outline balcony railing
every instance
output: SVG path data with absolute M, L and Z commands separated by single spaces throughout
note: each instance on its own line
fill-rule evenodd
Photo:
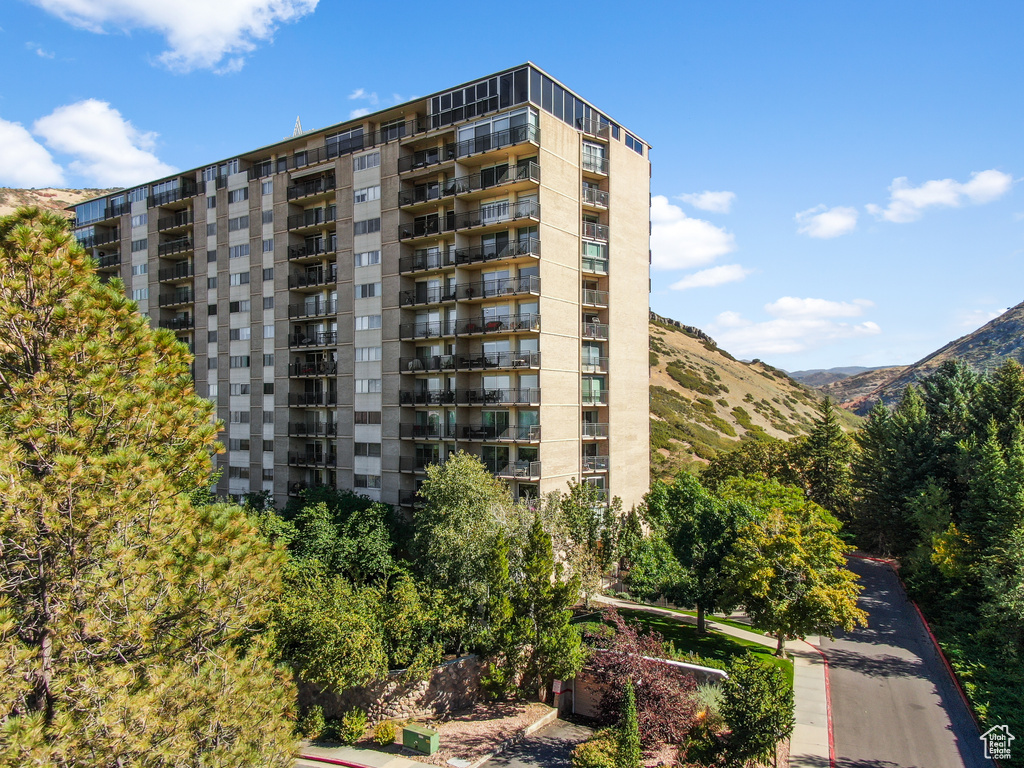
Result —
M 438 269 L 455 265 L 455 249 L 448 248 L 446 249 L 424 249 L 417 251 L 411 256 L 401 257 L 399 263 L 399 269 L 401 273 Z
M 582 289 L 581 300 L 582 304 L 592 306 L 608 306 L 608 291 L 595 290 L 589 289 Z
M 602 138 L 608 138 L 610 134 L 610 124 L 593 118 L 589 119 L 583 118 L 577 119 L 577 128 L 583 132 L 590 135 Z
M 505 462 L 490 460 L 482 461 L 489 472 L 499 478 L 520 479 L 540 478 L 541 474 L 541 461 L 521 461 Z
M 488 205 L 471 211 L 454 214 L 454 229 L 459 230 L 477 227 L 501 224 L 522 219 L 540 219 L 540 204 L 534 200 L 522 200 L 512 203 L 507 202 Z
M 289 422 L 288 427 L 288 431 L 289 435 L 303 437 L 307 436 L 314 437 L 332 437 L 337 435 L 337 424 L 333 422 L 325 422 Z
M 320 225 L 334 221 L 336 217 L 336 209 L 334 205 L 323 208 L 317 208 L 304 211 L 300 213 L 288 216 L 287 221 L 287 229 L 293 229 Z
M 454 290 L 446 287 L 428 287 L 426 283 L 421 283 L 413 290 L 400 291 L 399 300 L 400 306 L 412 306 L 420 304 L 432 304 L 450 301 L 454 301 L 456 297 Z
M 598 392 L 582 392 L 582 403 L 586 405 L 608 405 L 608 390 L 603 390 Z
M 609 192 L 591 187 L 586 187 L 582 189 L 582 201 L 586 204 L 597 207 L 601 207 L 608 208 Z
M 336 252 L 337 246 L 337 241 L 335 236 L 324 238 L 299 246 L 288 248 L 288 256 L 289 260 L 322 256 Z
M 289 452 L 288 457 L 288 464 L 292 466 L 337 467 L 337 454 L 315 453 Z
M 540 129 L 533 125 L 521 125 L 462 141 L 455 145 L 455 152 L 457 157 L 462 157 L 500 149 L 527 142 L 540 143 Z
M 586 272 L 590 272 L 604 275 L 608 273 L 609 262 L 607 258 L 596 258 L 584 256 L 581 260 L 581 269 Z
M 582 221 L 582 236 L 587 239 L 607 242 L 609 233 L 609 229 L 607 225 L 602 225 L 594 222 Z
M 97 269 L 104 269 L 119 266 L 121 263 L 121 257 L 120 253 L 115 253 L 111 254 L 107 254 L 96 257 L 97 265 Z
M 289 318 L 309 317 L 314 316 L 337 315 L 337 300 L 325 300 L 319 298 L 313 301 L 309 301 L 298 304 L 293 304 L 288 307 Z
M 527 313 L 514 315 L 486 316 L 457 320 L 455 326 L 455 333 L 460 335 L 465 334 L 478 334 L 540 331 L 540 314 Z
M 601 423 L 583 422 L 581 426 L 581 433 L 584 438 L 608 438 L 608 423 Z
M 408 490 L 399 490 L 399 505 L 405 507 L 422 507 L 425 503 L 418 495 L 418 491 Z
M 583 472 L 606 472 L 609 468 L 609 456 L 582 456 Z
M 444 458 L 440 457 L 400 457 L 399 462 L 399 470 L 402 472 L 422 472 L 426 470 L 426 467 L 432 464 L 444 464 Z
M 609 337 L 609 325 L 600 323 L 583 323 L 582 332 L 583 338 L 590 339 L 607 340 Z
M 301 362 L 289 364 L 288 375 L 294 377 L 329 376 L 337 374 L 338 365 L 336 361 L 331 360 L 329 361 Z
M 199 190 L 197 184 L 193 181 L 182 179 L 177 188 L 148 196 L 148 207 L 151 208 L 169 204 L 176 201 L 189 198 L 195 196 Z
M 608 363 L 608 357 L 602 356 L 597 358 L 589 357 L 583 357 L 581 360 L 581 371 L 585 373 L 603 372 L 607 371 Z
M 299 407 L 322 406 L 333 405 L 337 404 L 337 392 L 329 391 L 331 392 L 291 393 L 290 392 L 288 402 L 290 406 Z
M 333 264 L 326 268 L 320 266 L 315 269 L 296 272 L 289 276 L 289 287 L 294 289 L 307 287 L 333 284 L 337 282 L 337 266 Z
M 185 315 L 172 318 L 168 320 L 160 321 L 159 326 L 162 328 L 176 331 L 190 329 L 194 328 L 194 317 L 190 315 Z
M 333 190 L 336 188 L 336 180 L 333 175 L 329 175 L 300 183 L 287 188 L 287 200 L 292 200 Z
M 439 423 L 435 424 L 400 424 L 400 437 L 410 439 L 428 439 L 433 440 L 454 439 L 456 432 L 456 428 L 452 425 L 444 423 Z
M 289 336 L 288 341 L 289 347 L 327 346 L 336 344 L 338 335 L 336 331 L 330 331 L 326 332 L 321 332 L 297 333 Z
M 420 321 L 401 324 L 399 328 L 399 339 L 433 338 L 454 335 L 456 323 L 453 319 L 444 321 Z
M 167 256 L 192 251 L 194 247 L 192 239 L 187 237 L 160 243 L 158 246 L 158 256 Z
M 398 197 L 398 206 L 404 206 L 434 201 L 457 195 L 491 188 L 521 181 L 540 182 L 540 167 L 538 163 L 531 161 L 528 163 L 512 165 L 442 181 L 432 181 L 417 185 L 411 189 L 400 190 Z
M 157 230 L 164 230 L 189 225 L 194 222 L 193 210 L 188 210 L 166 217 L 160 217 L 157 221 Z
M 288 494 L 292 496 L 300 496 L 303 491 L 318 488 L 324 488 L 331 487 L 326 484 L 321 482 L 292 481 L 288 485 Z
M 92 233 L 76 235 L 76 239 L 82 247 L 87 249 L 115 242 L 120 240 L 120 227 L 115 227 L 111 229 L 97 232 L 94 228 Z
M 403 405 L 434 405 L 453 404 L 456 402 L 457 390 L 443 390 L 415 391 L 402 391 L 400 394 L 400 403 Z
M 489 244 L 457 249 L 454 250 L 454 264 L 461 266 L 476 263 L 484 263 L 493 261 L 526 256 L 540 257 L 540 239 L 533 237 L 528 237 L 497 245 Z
M 540 294 L 540 277 L 533 275 L 526 275 L 517 277 L 502 278 L 456 285 L 456 298 L 464 300 L 485 299 L 523 294 Z
M 159 306 L 163 307 L 177 305 L 194 303 L 194 293 L 192 288 L 178 290 L 170 294 L 164 294 L 159 297 Z
M 591 156 L 582 158 L 582 167 L 585 171 L 607 175 L 609 168 L 608 159 L 604 157 L 595 157 Z
M 461 370 L 483 370 L 501 368 L 540 368 L 540 351 L 507 351 L 486 353 L 482 351 L 457 356 L 457 367 Z
M 466 405 L 527 405 L 540 403 L 541 393 L 540 388 L 483 388 L 479 389 L 461 389 L 457 391 L 457 400 L 459 404 Z
M 413 372 L 415 373 L 429 371 L 455 370 L 457 357 L 453 355 L 430 355 L 426 356 L 404 357 L 399 358 L 399 370 Z
M 457 425 L 455 430 L 458 437 L 464 440 L 509 441 L 534 442 L 541 440 L 541 430 L 540 425 L 528 425 L 522 426 L 510 425 L 477 424 L 475 425 Z
M 417 170 L 453 160 L 456 156 L 456 144 L 446 144 L 442 147 L 434 147 L 417 151 L 410 155 L 398 159 L 398 169 L 399 173 Z
M 402 239 L 425 237 L 455 230 L 455 214 L 450 212 L 443 215 L 434 215 L 422 218 L 410 223 L 400 225 L 398 236 Z
M 168 281 L 188 278 L 194 276 L 194 264 L 191 262 L 181 262 L 173 267 L 160 269 L 158 273 L 158 281 Z

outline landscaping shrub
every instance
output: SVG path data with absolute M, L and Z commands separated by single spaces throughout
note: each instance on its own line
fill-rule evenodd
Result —
M 337 734 L 339 742 L 350 745 L 353 744 L 363 736 L 366 730 L 368 723 L 367 717 L 365 712 L 358 708 L 354 707 L 344 714 Z
M 617 732 L 613 729 L 605 729 L 598 732 L 590 739 L 577 745 L 573 750 L 572 759 L 573 768 L 616 768 L 616 758 L 618 751 Z
M 373 738 L 376 743 L 382 746 L 387 746 L 395 742 L 396 736 L 396 727 L 394 721 L 380 721 L 374 728 L 374 733 Z
M 321 706 L 317 705 L 307 709 L 300 719 L 297 725 L 297 730 L 301 735 L 313 740 L 320 738 L 324 733 L 326 726 L 323 710 Z

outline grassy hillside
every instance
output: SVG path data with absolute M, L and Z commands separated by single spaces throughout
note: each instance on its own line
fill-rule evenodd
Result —
M 11 213 L 17 208 L 23 206 L 34 206 L 66 213 L 65 208 L 89 199 L 115 191 L 115 189 L 56 189 L 52 188 L 38 189 L 26 189 L 0 188 L 0 215 L 6 215 Z
M 815 391 L 794 381 L 784 372 L 760 361 L 748 363 L 737 360 L 709 339 L 654 319 L 650 324 L 651 477 L 667 478 L 688 467 L 704 463 L 718 452 L 736 447 L 741 440 L 766 436 L 787 439 L 806 433 L 810 428 L 819 396 Z M 861 420 L 852 414 L 841 413 L 845 427 L 856 428 Z

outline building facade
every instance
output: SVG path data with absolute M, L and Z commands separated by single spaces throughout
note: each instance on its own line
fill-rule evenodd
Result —
M 215 402 L 225 429 L 219 493 L 237 495 L 268 489 L 279 504 L 312 485 L 327 484 L 412 508 L 426 467 L 461 449 L 476 455 L 521 498 L 563 489 L 570 478 L 592 483 L 629 505 L 639 502 L 649 481 L 648 344 L 650 146 L 530 63 L 439 93 L 76 206 L 76 235 L 94 254 L 102 275 L 119 277 L 153 325 L 171 330 L 193 351 L 196 389 Z

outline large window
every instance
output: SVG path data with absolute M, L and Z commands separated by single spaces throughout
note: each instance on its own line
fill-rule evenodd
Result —
M 380 154 L 378 150 L 374 152 L 359 156 L 353 158 L 353 170 L 356 171 L 366 170 L 372 168 L 379 167 L 380 163 Z
M 378 200 L 380 196 L 380 185 L 373 185 L 375 186 L 366 187 L 354 190 L 353 197 L 353 203 L 363 203 Z

